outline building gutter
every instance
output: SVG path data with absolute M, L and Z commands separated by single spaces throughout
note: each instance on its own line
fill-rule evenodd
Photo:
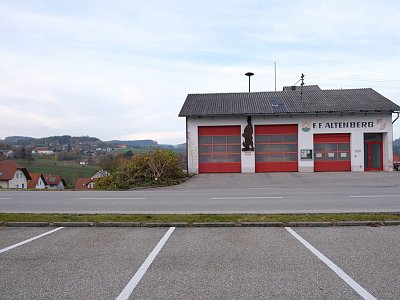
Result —
M 398 120 L 400 116 L 400 112 L 395 112 L 397 113 L 397 117 L 392 121 L 392 125 L 393 124 Z

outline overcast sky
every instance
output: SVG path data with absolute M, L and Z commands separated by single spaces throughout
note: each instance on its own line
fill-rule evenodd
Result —
M 252 91 L 274 91 L 274 60 L 277 65 L 277 89 L 281 90 L 284 85 L 293 85 L 304 72 L 306 84 L 317 84 L 323 89 L 371 87 L 394 102 L 400 105 L 400 1 L 358 1 L 344 0 L 322 1 L 246 0 L 240 1 L 198 0 L 188 1 L 116 0 L 110 1 L 94 0 L 42 1 L 2 0 L 0 7 L 0 139 L 13 135 L 40 137 L 55 135 L 94 136 L 103 140 L 118 139 L 154 139 L 161 143 L 177 144 L 185 142 L 185 120 L 177 116 L 188 93 L 227 92 L 248 91 L 248 79 L 243 74 L 252 70 Z M 400 119 L 395 125 L 394 138 L 400 138 Z

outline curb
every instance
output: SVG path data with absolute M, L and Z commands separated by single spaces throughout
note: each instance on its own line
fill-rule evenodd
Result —
M 193 224 L 192 222 L 192 227 L 235 227 L 236 225 L 236 223 L 234 222 L 194 222 Z
M 47 226 L 55 227 L 144 227 L 148 228 L 155 227 L 229 227 L 342 227 L 365 226 L 373 227 L 382 226 L 400 226 L 400 220 L 388 220 L 386 221 L 348 221 L 326 222 L 290 222 L 286 223 L 282 222 L 242 222 L 238 223 L 232 222 L 195 222 L 191 224 L 184 222 L 125 222 L 59 222 L 8 222 L 0 221 L 0 227 L 49 227 Z
M 393 226 L 400 225 L 400 220 L 390 220 L 382 222 L 385 224 L 383 225 Z
M 141 225 L 141 223 L 139 222 L 101 222 L 94 224 L 98 227 L 140 227 Z
M 328 227 L 333 225 L 332 222 L 288 222 L 288 227 Z
M 284 225 L 284 223 L 282 222 L 242 222 L 239 224 L 243 227 L 283 227 Z
M 7 227 L 45 227 L 49 226 L 49 223 L 47 222 L 6 222 L 3 224 Z
M 94 222 L 54 222 L 49 224 L 51 225 L 49 226 L 60 227 L 92 227 L 94 226 Z
M 335 225 L 340 226 L 380 226 L 385 224 L 381 221 L 339 221 L 335 223 L 337 224 Z
M 141 226 L 146 227 L 188 227 L 188 223 L 186 222 L 165 222 L 167 223 L 159 222 L 146 222 L 141 224 L 143 225 Z

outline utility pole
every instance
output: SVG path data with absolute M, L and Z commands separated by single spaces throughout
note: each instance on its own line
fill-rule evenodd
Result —
M 300 78 L 301 82 L 301 93 L 300 91 L 301 97 L 301 102 L 303 105 L 303 94 L 304 78 L 305 76 L 302 72 L 301 76 L 301 80 Z

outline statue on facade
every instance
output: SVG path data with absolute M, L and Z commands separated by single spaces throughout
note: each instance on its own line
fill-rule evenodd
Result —
M 247 119 L 247 124 L 242 135 L 243 137 L 244 138 L 242 151 L 254 151 L 253 140 L 253 127 L 251 123 L 251 116 L 248 116 Z

